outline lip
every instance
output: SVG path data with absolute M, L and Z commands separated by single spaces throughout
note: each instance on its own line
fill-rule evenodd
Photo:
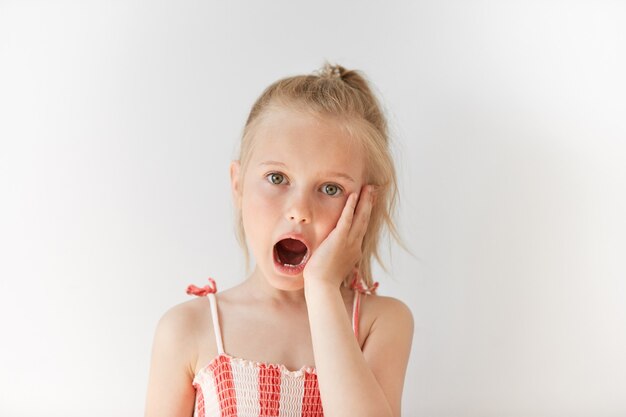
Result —
M 310 244 L 307 240 L 302 234 L 296 233 L 289 233 L 282 235 L 277 239 L 272 247 L 272 257 L 274 265 L 276 271 L 283 275 L 296 276 L 302 273 L 311 255 L 311 248 Z M 307 252 L 304 259 L 299 265 L 295 266 L 288 266 L 284 265 L 278 261 L 276 251 L 276 244 L 280 241 L 285 239 L 292 239 L 301 241 L 307 248 Z

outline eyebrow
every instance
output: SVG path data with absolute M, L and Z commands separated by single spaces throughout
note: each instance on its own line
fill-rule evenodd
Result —
M 345 173 L 341 172 L 324 172 L 323 175 L 326 176 L 337 177 L 356 183 L 356 182 L 352 177 Z M 284 163 L 277 161 L 268 160 L 268 161 L 261 162 L 259 165 L 263 166 L 267 166 L 271 165 L 276 166 L 280 166 L 286 168 L 288 166 Z

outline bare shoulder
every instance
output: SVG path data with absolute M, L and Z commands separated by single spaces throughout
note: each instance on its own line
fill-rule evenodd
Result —
M 393 297 L 376 295 L 367 295 L 364 300 L 362 310 L 364 316 L 372 321 L 372 326 L 377 321 L 381 320 L 386 321 L 390 320 L 397 321 L 406 326 L 410 325 L 411 329 L 413 326 L 413 316 L 409 307 L 402 301 Z
M 392 297 L 373 295 L 368 295 L 361 301 L 362 311 L 361 321 L 364 331 L 362 345 L 362 350 L 364 357 L 390 403 L 394 416 L 400 416 L 400 407 L 406 371 L 411 350 L 414 326 L 413 316 L 409 308 L 404 302 Z
M 208 300 L 195 299 L 177 305 L 171 308 L 164 313 L 157 324 L 153 343 L 145 415 L 154 416 L 175 416 L 192 415 L 195 393 L 192 383 L 198 350 L 198 342 L 199 330 L 202 323 L 202 313 Z
M 172 332 L 179 336 L 183 336 L 192 334 L 197 330 L 199 325 L 203 324 L 205 315 L 208 307 L 208 300 L 201 298 L 197 298 L 183 302 L 172 307 L 164 313 L 160 319 L 156 330 L 168 333 Z
M 157 325 L 154 342 L 165 352 L 170 352 L 181 360 L 184 358 L 184 364 L 179 362 L 179 366 L 183 365 L 190 375 L 193 375 L 198 353 L 198 347 L 199 341 L 204 336 L 203 329 L 206 331 L 206 326 L 212 325 L 206 319 L 206 313 L 208 308 L 208 301 L 204 297 L 191 300 L 175 305 L 165 312 L 160 319 Z
M 402 301 L 394 297 L 375 295 L 369 295 L 364 297 L 361 303 L 361 320 L 365 331 L 363 335 L 364 339 L 362 343 L 366 346 L 379 337 L 389 344 L 401 344 L 410 346 L 412 340 L 414 328 L 414 322 L 413 315 L 409 307 Z

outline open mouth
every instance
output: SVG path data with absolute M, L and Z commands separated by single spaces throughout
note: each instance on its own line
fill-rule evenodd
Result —
M 274 247 L 274 256 L 276 263 L 288 268 L 294 268 L 303 267 L 307 260 L 309 252 L 307 246 L 301 241 L 296 239 L 289 238 L 283 239 L 276 243 Z

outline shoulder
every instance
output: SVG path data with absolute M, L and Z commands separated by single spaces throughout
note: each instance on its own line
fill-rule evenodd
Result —
M 145 415 L 188 415 L 189 411 L 193 406 L 195 395 L 195 390 L 192 385 L 194 374 L 194 366 L 198 352 L 198 329 L 202 319 L 201 314 L 203 300 L 197 299 L 178 304 L 165 312 L 160 319 L 156 327 L 152 351 Z
M 197 329 L 197 327 L 203 319 L 205 313 L 208 306 L 208 300 L 204 297 L 199 297 L 176 305 L 167 310 L 160 318 L 157 326 L 157 330 L 167 334 L 172 333 L 178 336 L 188 335 Z
M 382 335 L 387 339 L 390 337 L 399 343 L 410 343 L 412 339 L 414 327 L 414 322 L 413 315 L 409 307 L 402 301 L 393 297 L 376 295 L 369 295 L 362 298 L 361 306 L 362 315 L 362 319 L 367 329 L 367 339 L 376 335 Z
M 413 315 L 405 303 L 392 297 L 369 295 L 362 300 L 363 323 L 367 331 L 363 341 L 362 350 L 365 359 L 387 398 L 394 411 L 394 415 L 400 415 L 400 406 L 406 372 L 410 355 L 413 336 Z
M 364 311 L 368 313 L 374 321 L 379 320 L 385 320 L 392 319 L 400 321 L 413 326 L 413 316 L 409 307 L 402 301 L 393 297 L 376 295 L 368 295 L 363 298 Z
M 205 297 L 201 297 L 181 303 L 170 308 L 162 315 L 157 324 L 154 339 L 155 349 L 157 349 L 164 355 L 178 358 L 178 361 L 184 360 L 184 363 L 179 363 L 179 366 L 183 366 L 191 372 L 194 367 L 198 353 L 198 343 L 203 336 L 202 331 L 208 324 L 206 318 L 206 312 L 208 308 L 208 301 Z

